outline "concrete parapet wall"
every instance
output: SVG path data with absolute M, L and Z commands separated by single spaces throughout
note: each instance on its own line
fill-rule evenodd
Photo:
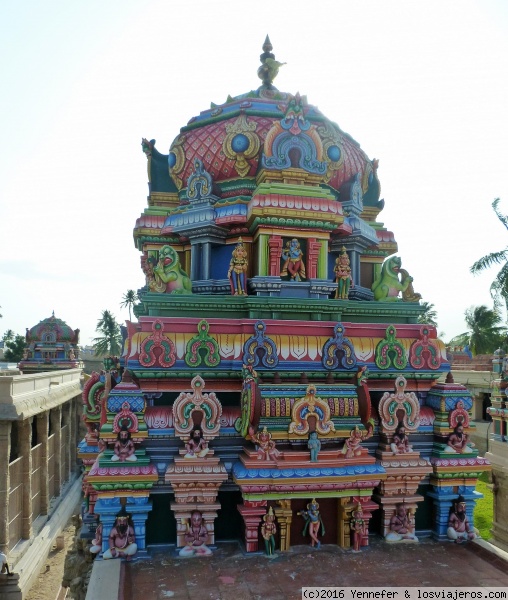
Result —
M 111 560 L 95 560 L 90 580 L 87 591 L 86 600 L 115 600 L 119 599 L 121 571 L 121 565 L 122 561 L 119 559 L 113 559 Z
M 59 504 L 52 514 L 50 518 L 36 537 L 30 543 L 20 559 L 14 564 L 13 569 L 19 576 L 19 586 L 22 592 L 24 598 L 32 586 L 45 563 L 48 555 L 51 550 L 56 538 L 65 527 L 73 513 L 81 498 L 81 479 L 79 476 L 66 491 Z

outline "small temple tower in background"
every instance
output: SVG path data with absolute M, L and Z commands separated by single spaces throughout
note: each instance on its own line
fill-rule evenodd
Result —
M 26 330 L 26 345 L 23 358 L 19 364 L 19 368 L 24 374 L 66 369 L 83 368 L 83 364 L 79 358 L 79 329 L 74 330 L 62 320 L 57 318 L 53 312 L 52 316 L 43 320 L 38 324 Z

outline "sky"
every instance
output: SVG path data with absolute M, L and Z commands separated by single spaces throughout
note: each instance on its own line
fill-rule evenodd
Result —
M 508 3 L 503 0 L 398 0 L 326 0 L 241 3 L 228 0 L 81 0 L 4 0 L 0 4 L 0 128 L 3 138 L 0 154 L 0 335 L 9 328 L 20 334 L 53 313 L 81 332 L 81 344 L 90 344 L 102 310 L 109 309 L 121 323 L 130 315 L 120 305 L 124 292 L 144 286 L 139 251 L 134 247 L 132 229 L 146 206 L 147 184 L 146 159 L 141 149 L 141 138 L 156 139 L 156 148 L 165 155 L 181 127 L 210 105 L 259 87 L 257 71 L 264 38 L 268 32 L 278 61 L 286 62 L 274 83 L 280 91 L 302 94 L 357 141 L 371 159 L 378 158 L 381 194 L 386 206 L 378 219 L 395 234 L 403 267 L 414 277 L 414 289 L 437 309 L 439 328 L 445 341 L 465 330 L 464 311 L 472 305 L 493 304 L 488 290 L 497 270 L 473 277 L 468 269 L 480 256 L 506 247 L 506 232 L 491 208 L 492 200 L 501 197 L 500 211 L 508 215 Z

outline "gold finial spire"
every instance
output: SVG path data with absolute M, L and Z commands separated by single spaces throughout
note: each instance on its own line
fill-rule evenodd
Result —
M 269 89 L 274 89 L 273 82 L 278 73 L 279 67 L 286 63 L 281 63 L 275 60 L 275 55 L 271 52 L 273 47 L 267 34 L 262 48 L 264 52 L 260 55 L 261 65 L 258 69 L 258 77 L 263 81 L 263 86 Z

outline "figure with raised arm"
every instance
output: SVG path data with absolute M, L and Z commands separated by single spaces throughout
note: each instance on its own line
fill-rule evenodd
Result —
M 265 426 L 262 431 L 255 432 L 253 428 L 249 426 L 249 434 L 252 440 L 257 446 L 257 456 L 258 460 L 274 460 L 280 457 L 281 453 L 276 447 L 276 443 L 272 440 L 272 436 Z
M 349 258 L 346 251 L 346 249 L 343 245 L 342 252 L 336 259 L 334 268 L 335 280 L 337 287 L 335 295 L 335 299 L 347 299 L 349 294 L 350 287 L 354 287 Z

